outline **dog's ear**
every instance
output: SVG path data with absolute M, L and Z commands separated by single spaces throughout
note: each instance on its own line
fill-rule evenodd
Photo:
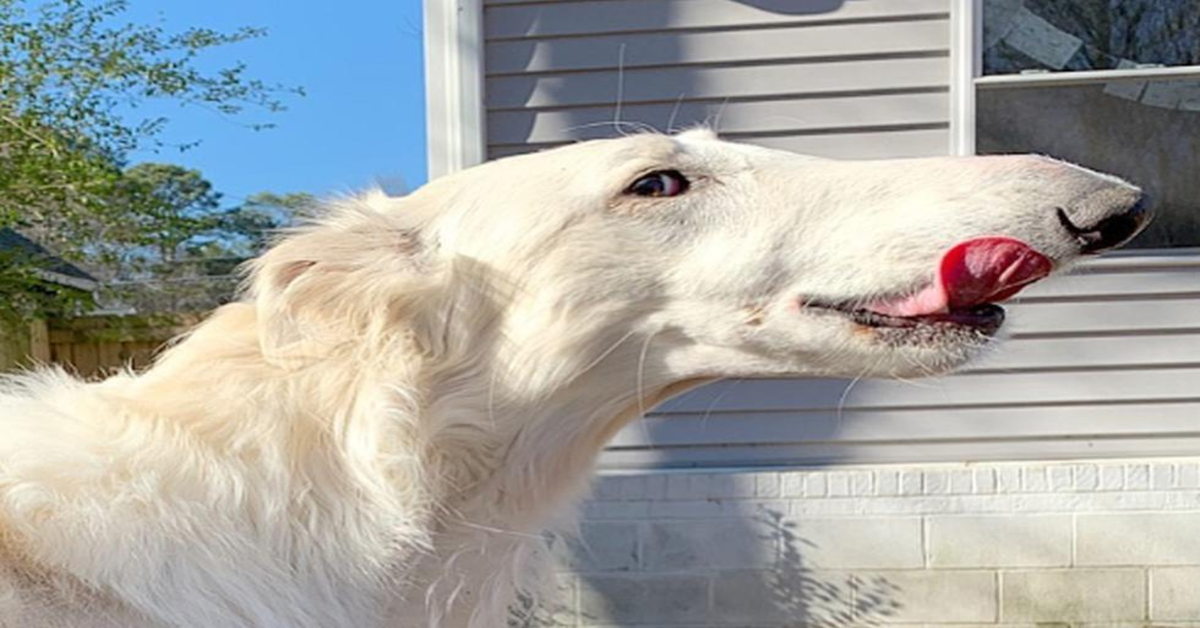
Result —
M 251 264 L 251 293 L 254 300 L 261 348 L 268 362 L 287 368 L 297 368 L 329 355 L 340 345 L 353 341 L 383 341 L 385 336 L 413 328 L 404 319 L 416 316 L 415 308 L 428 299 L 434 280 L 426 249 L 416 229 L 400 226 L 392 216 L 360 208 L 340 211 L 324 221 L 293 232 Z

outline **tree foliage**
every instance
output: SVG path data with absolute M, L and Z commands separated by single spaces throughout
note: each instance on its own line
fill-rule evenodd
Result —
M 142 163 L 125 170 L 111 200 L 120 206 L 130 220 L 121 224 L 108 240 L 116 251 L 125 255 L 121 267 L 128 271 L 145 270 L 147 264 L 170 264 L 187 255 L 184 246 L 215 227 L 214 215 L 220 204 L 220 196 L 199 171 L 172 164 Z
M 125 156 L 135 149 L 164 148 L 160 135 L 168 121 L 161 117 L 137 117 L 138 107 L 157 99 L 206 108 L 260 130 L 268 125 L 247 118 L 282 111 L 285 98 L 300 91 L 250 77 L 242 63 L 210 71 L 199 62 L 206 51 L 265 36 L 262 29 L 246 28 L 226 33 L 199 27 L 171 34 L 158 25 L 133 24 L 123 19 L 126 0 L 0 0 L 0 227 L 14 227 L 70 260 L 96 259 L 112 262 L 116 249 L 129 244 L 137 253 L 153 247 L 161 260 L 177 259 L 181 248 L 207 227 L 200 215 L 215 209 L 216 195 L 200 175 L 175 166 L 150 165 L 124 169 Z M 34 274 L 4 261 L 5 291 L 36 293 L 42 289 Z M 11 318 L 53 308 L 54 297 L 36 307 L 10 305 L 20 299 L 0 299 L 0 317 Z
M 106 239 L 104 252 L 95 254 L 107 262 L 99 267 L 105 281 L 104 302 L 133 308 L 142 313 L 207 310 L 233 297 L 238 283 L 236 267 L 265 248 L 272 234 L 293 225 L 296 219 L 310 213 L 317 202 L 309 193 L 276 194 L 268 192 L 256 193 L 233 207 L 221 207 L 221 197 L 200 172 L 172 164 L 142 163 L 125 170 L 114 201 L 127 208 L 132 221 Z
M 284 193 L 260 192 L 247 198 L 244 203 L 222 214 L 218 224 L 222 238 L 219 240 L 223 255 L 234 257 L 247 258 L 257 255 L 266 247 L 272 235 L 287 227 L 294 226 L 298 220 L 312 216 L 318 205 L 317 199 L 309 193 Z

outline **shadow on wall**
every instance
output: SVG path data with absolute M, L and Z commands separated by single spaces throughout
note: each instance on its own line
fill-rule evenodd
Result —
M 794 622 L 801 625 L 844 626 L 869 626 L 884 623 L 903 606 L 896 598 L 900 592 L 900 588 L 883 576 L 864 577 L 852 574 L 837 578 L 817 575 L 806 566 L 803 554 L 805 549 L 816 549 L 815 544 L 805 540 L 799 525 L 785 520 L 778 512 L 766 511 L 762 516 L 771 531 L 780 539 L 781 547 L 778 568 L 767 573 L 772 605 L 786 616 L 788 623 Z M 842 607 L 848 596 L 849 608 Z
M 518 7 L 492 6 L 488 15 L 488 122 L 489 156 L 494 158 L 564 143 L 563 129 L 573 140 L 612 137 L 641 129 L 668 131 L 704 124 L 720 128 L 720 118 L 728 101 L 729 85 L 716 85 L 704 68 L 728 63 L 740 39 L 727 33 L 665 33 L 670 28 L 702 29 L 718 25 L 729 16 L 736 15 L 743 21 L 770 23 L 774 16 L 810 16 L 837 12 L 847 0 L 729 0 L 725 2 L 684 3 L 667 0 L 632 2 L 628 10 L 615 10 L 608 3 L 550 3 Z M 713 36 L 734 38 L 714 44 Z
M 722 627 L 747 626 L 820 626 L 836 628 L 885 624 L 902 609 L 899 587 L 883 576 L 861 576 L 843 571 L 822 571 L 809 564 L 806 556 L 822 550 L 799 526 L 778 512 L 765 509 L 742 518 L 602 524 L 603 529 L 586 531 L 583 542 L 557 542 L 559 556 L 579 578 L 562 580 L 556 595 L 548 596 L 530 621 L 511 623 L 522 628 L 581 626 L 681 625 Z

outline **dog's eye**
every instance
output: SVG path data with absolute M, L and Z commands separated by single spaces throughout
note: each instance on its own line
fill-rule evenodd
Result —
M 632 183 L 626 190 L 627 194 L 646 197 L 670 197 L 679 195 L 687 191 L 690 184 L 687 178 L 677 171 L 673 170 L 664 170 L 650 173 L 641 177 Z

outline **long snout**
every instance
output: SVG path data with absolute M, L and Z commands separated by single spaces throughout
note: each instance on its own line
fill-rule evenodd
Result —
M 828 300 L 857 301 L 875 295 L 909 295 L 931 285 L 943 288 L 948 275 L 972 279 L 948 283 L 960 292 L 940 294 L 951 306 L 1007 296 L 1021 286 L 1064 268 L 1082 256 L 1096 254 L 1121 246 L 1137 235 L 1149 222 L 1148 202 L 1140 188 L 1117 177 L 1041 156 L 1018 155 L 852 162 L 780 159 L 768 173 L 771 182 L 797 200 L 783 206 L 794 213 L 794 231 L 776 235 L 783 250 L 795 251 L 799 268 L 821 268 L 837 279 L 807 280 L 818 273 L 807 273 L 800 278 L 801 290 Z M 1017 258 L 1039 261 L 1034 270 L 1008 263 Z
M 822 207 L 822 211 L 840 211 L 842 219 L 858 224 L 858 237 L 871 242 L 870 247 L 917 249 L 936 254 L 960 241 L 980 236 L 1005 236 L 1022 240 L 1060 263 L 1081 255 L 1099 253 L 1121 246 L 1138 234 L 1149 222 L 1148 202 L 1140 188 L 1119 178 L 1062 161 L 1035 155 L 1013 155 L 861 162 L 805 164 L 806 172 L 818 173 L 826 167 L 838 172 L 833 189 L 822 196 L 835 202 Z M 847 206 L 836 203 L 844 192 L 850 195 Z M 804 184 L 813 184 L 814 178 L 804 177 Z

